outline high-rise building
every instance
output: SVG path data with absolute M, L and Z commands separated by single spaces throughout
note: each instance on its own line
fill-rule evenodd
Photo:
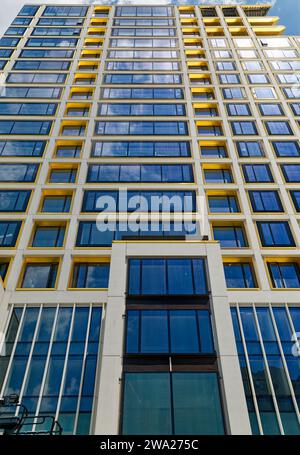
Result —
M 300 434 L 300 158 L 300 37 L 282 35 L 285 28 L 278 24 L 278 17 L 268 16 L 269 5 L 116 6 L 100 5 L 25 5 L 0 40 L 1 85 L 0 90 L 0 330 L 2 337 L 0 363 L 0 398 L 16 394 L 32 416 L 41 416 L 26 431 L 49 431 L 49 415 L 61 425 L 64 434 Z

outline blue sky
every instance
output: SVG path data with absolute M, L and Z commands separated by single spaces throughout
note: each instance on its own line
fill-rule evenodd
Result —
M 163 4 L 170 3 L 193 4 L 211 4 L 215 3 L 224 4 L 236 4 L 245 3 L 249 4 L 266 3 L 273 3 L 274 5 L 270 13 L 271 14 L 280 16 L 280 23 L 286 25 L 287 29 L 286 33 L 293 35 L 300 35 L 300 0 L 272 0 L 267 2 L 256 0 L 177 0 L 109 0 L 98 1 L 90 0 L 0 0 L 0 35 L 2 35 L 7 27 L 16 15 L 24 3 L 31 4 L 37 3 L 64 4 L 79 4 L 104 3 L 143 4 Z

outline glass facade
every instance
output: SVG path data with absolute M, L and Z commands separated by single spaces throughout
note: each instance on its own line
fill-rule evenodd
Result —
M 114 0 L 111 4 L 62 5 L 25 5 L 0 39 L 0 68 L 3 78 L 0 89 L 0 290 L 2 305 L 0 332 L 6 336 L 5 351 L 0 357 L 0 396 L 17 394 L 32 416 L 51 416 L 61 425 L 64 434 L 91 434 L 102 433 L 171 435 L 222 434 L 300 434 L 299 390 L 300 192 L 300 88 L 300 37 L 288 36 L 267 5 L 173 5 L 126 5 Z M 235 337 L 238 351 L 229 356 L 225 345 Z M 235 396 L 244 383 L 244 396 Z M 105 321 L 100 341 L 101 315 Z M 43 432 L 52 432 L 44 420 Z

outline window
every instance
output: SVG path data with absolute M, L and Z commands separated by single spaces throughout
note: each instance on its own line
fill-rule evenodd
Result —
M 0 190 L 0 212 L 25 212 L 27 208 L 29 200 L 32 191 L 27 190 L 22 191 L 12 190 Z
M 11 25 L 15 25 L 16 26 L 21 25 L 25 25 L 27 26 L 31 23 L 32 19 L 33 18 L 27 17 L 29 18 L 23 17 L 17 17 L 12 21 Z
M 143 39 L 135 38 L 137 39 L 127 38 L 119 38 L 115 39 L 110 39 L 110 48 L 119 48 L 123 47 L 128 48 L 136 48 L 140 47 L 153 48 L 174 48 L 178 46 L 178 42 L 177 39 L 155 39 L 147 38 Z
M 89 262 L 87 263 L 82 262 L 78 263 L 75 263 L 72 277 L 71 288 L 108 288 L 109 270 L 109 263 L 95 263 Z
M 295 262 L 278 262 L 274 261 L 268 263 L 268 268 L 270 275 L 272 283 L 272 288 L 300 288 L 300 273 L 298 264 Z
M 132 50 L 126 49 L 128 50 L 112 50 L 108 51 L 108 58 L 123 58 L 127 59 L 131 58 L 140 59 L 151 59 L 153 58 L 158 59 L 162 59 L 166 60 L 171 59 L 178 58 L 178 53 L 174 50 L 151 50 L 147 49 L 139 50 Z M 163 64 L 166 62 L 162 62 Z
M 300 97 L 300 88 L 296 87 L 292 87 L 290 88 L 283 88 L 283 92 L 286 98 L 289 99 L 299 99 Z
M 107 84 L 181 84 L 181 76 L 176 74 L 144 74 L 140 73 L 136 74 L 117 74 L 108 74 L 104 75 L 104 83 Z
M 55 168 L 51 170 L 49 178 L 49 183 L 74 183 L 76 179 L 77 172 L 76 168 L 67 169 L 67 168 Z
M 42 225 L 38 225 L 35 230 L 34 235 L 32 241 L 32 247 L 41 248 L 46 248 L 61 247 L 63 246 L 65 231 L 65 226 L 61 225 L 57 226 L 53 225 L 46 226 Z
M 9 262 L 5 260 L 1 260 L 0 265 L 0 281 L 2 282 L 2 286 L 6 277 L 9 265 Z
M 272 221 L 261 221 L 257 222 L 257 226 L 262 246 L 265 247 L 294 247 L 295 243 L 289 226 L 288 222 Z
M 249 71 L 263 70 L 264 68 L 263 64 L 261 61 L 255 60 L 257 61 L 248 61 L 242 62 L 242 66 L 244 70 Z
M 233 183 L 233 179 L 231 171 L 228 169 L 204 169 L 204 174 L 206 183 Z
M 290 43 L 288 38 L 275 38 L 271 37 L 273 38 L 261 38 L 260 41 L 262 46 L 267 47 L 280 48 L 291 47 Z
M 193 171 L 191 165 L 184 164 L 180 165 L 172 164 L 168 165 L 142 164 L 126 164 L 122 165 L 106 164 L 104 165 L 89 165 L 87 178 L 87 182 L 166 182 L 193 182 Z
M 36 177 L 39 165 L 35 164 L 25 164 L 18 163 L 14 164 L 0 164 L 0 182 L 34 182 Z
M 258 133 L 255 123 L 251 121 L 242 121 L 238 122 L 231 122 L 231 126 L 233 131 L 233 134 L 238 135 L 257 135 Z
M 182 104 L 140 104 L 123 104 L 102 104 L 99 106 L 98 115 L 101 116 L 182 116 L 186 115 L 185 106 Z
M 64 124 L 62 127 L 61 134 L 64 136 L 83 136 L 85 133 L 86 127 L 86 123 L 82 124 Z
M 72 47 L 76 47 L 77 43 L 78 43 L 78 39 L 74 38 L 29 38 L 24 46 L 29 47 L 66 47 L 64 48 Z M 1 39 L 0 41 L 0 46 L 1 44 Z
M 46 145 L 46 141 L 20 141 L 9 140 L 5 141 L 0 141 L 0 156 L 23 157 L 39 157 L 43 156 L 44 150 Z
M 224 50 L 222 51 L 212 51 L 213 56 L 216 58 L 232 58 L 233 56 L 231 51 Z
M 132 71 L 130 70 L 139 71 L 163 71 L 161 70 L 170 71 L 180 71 L 180 66 L 179 62 L 175 61 L 176 62 L 170 61 L 112 61 L 108 61 L 106 64 L 106 69 L 112 71 Z
M 254 50 L 239 50 L 238 53 L 239 57 L 243 59 L 243 58 L 248 59 L 252 58 L 254 59 L 258 57 L 257 52 Z
M 95 157 L 106 156 L 119 157 L 123 156 L 128 157 L 150 157 L 154 156 L 161 157 L 187 157 L 191 155 L 190 147 L 190 143 L 185 141 L 172 141 L 174 142 L 162 141 L 157 142 L 149 141 L 136 141 L 132 142 L 122 141 L 123 142 L 115 141 L 98 141 L 93 143 L 91 156 Z
M 56 147 L 55 152 L 55 156 L 58 158 L 79 158 L 81 154 L 82 146 L 81 144 L 75 145 L 66 145 L 58 144 Z
M 46 121 L 0 121 L 0 134 L 5 135 L 48 135 L 51 128 L 52 122 Z
M 261 142 L 253 141 L 249 141 L 245 142 L 241 141 L 237 141 L 236 144 L 238 151 L 238 153 L 241 158 L 248 157 L 260 157 L 264 156 L 264 154 L 263 147 Z
M 155 7 L 141 6 L 136 7 L 128 6 L 121 6 L 116 8 L 115 16 L 126 17 L 172 17 L 173 15 L 172 7 L 166 6 L 153 6 Z
M 300 103 L 293 103 L 291 104 L 290 105 L 290 106 L 293 112 L 296 116 L 300 116 Z
M 260 99 L 276 99 L 277 97 L 273 88 L 269 87 L 259 88 L 257 87 L 252 89 L 252 92 L 255 98 Z
M 147 28 L 141 28 L 143 29 L 135 28 L 113 28 L 112 31 L 112 36 L 166 36 L 175 36 L 175 32 L 174 28 L 153 28 L 155 29 Z
M 168 88 L 104 88 L 100 96 L 104 99 L 173 99 L 183 99 L 184 97 L 182 89 Z
M 229 262 L 224 264 L 224 270 L 227 288 L 231 289 L 246 288 L 256 288 L 257 286 L 253 268 L 251 263 L 246 262 L 242 263 L 236 262 Z
M 249 83 L 252 84 L 266 84 L 270 82 L 267 76 L 263 74 L 249 74 L 248 77 Z
M 43 98 L 52 99 L 56 99 L 60 98 L 62 92 L 61 89 L 56 88 L 44 87 L 4 87 L 0 92 L 0 98 L 28 98 L 45 99 Z
M 276 154 L 276 156 L 281 157 L 299 157 L 300 155 L 300 147 L 298 142 L 294 141 L 275 141 L 277 142 L 272 142 L 272 144 Z
M 75 6 L 46 6 L 46 7 L 43 13 L 43 16 L 59 16 L 78 17 L 82 17 L 86 16 L 88 8 L 89 7 Z
M 290 192 L 295 208 L 295 210 L 298 212 L 300 212 L 300 191 L 292 191 Z
M 124 395 L 122 433 L 126 435 L 145 434 L 155 434 L 159 435 L 178 434 L 224 434 L 217 373 L 199 372 L 175 372 L 171 373 L 165 372 L 139 372 L 131 373 L 127 372 L 124 379 Z
M 0 221 L 0 247 L 13 247 L 17 244 L 16 243 L 18 237 L 22 222 L 20 221 Z
M 222 89 L 223 97 L 226 99 L 245 99 L 245 93 L 244 89 L 238 88 L 224 88 L 226 89 Z
M 3 116 L 7 115 L 8 116 L 12 115 L 14 116 L 18 115 L 23 116 L 51 116 L 55 115 L 57 108 L 57 103 L 0 103 L 0 115 Z
M 234 196 L 209 196 L 208 199 L 209 207 L 209 211 L 212 213 L 239 213 L 240 211 L 239 205 L 236 197 Z
M 22 27 L 13 27 L 11 26 L 6 30 L 5 35 L 6 36 L 14 35 L 17 36 L 23 36 L 25 32 L 26 28 Z
M 140 209 L 143 211 L 147 211 L 151 210 L 155 212 L 180 212 L 183 210 L 189 212 L 194 212 L 196 209 L 196 195 L 194 191 L 169 191 L 137 190 L 127 191 L 126 195 L 118 191 L 96 190 L 98 191 L 85 191 L 84 194 L 82 209 L 83 212 L 99 212 L 104 209 L 108 210 L 111 208 L 107 206 L 107 197 L 111 198 L 113 205 L 111 211 L 131 212 Z
M 4 68 L 6 65 L 8 61 L 4 60 L 0 60 L 0 70 L 4 69 Z
M 254 191 L 249 191 L 249 195 L 253 212 L 283 212 L 283 207 L 279 196 L 277 191 L 265 191 L 252 190 Z
M 41 421 L 45 412 L 55 418 L 56 412 L 60 412 L 58 418 L 63 428 L 63 434 L 89 434 L 92 410 L 99 344 L 102 309 L 94 305 L 70 305 L 32 306 L 28 305 L 24 307 L 14 307 L 8 329 L 5 337 L 11 344 L 12 355 L 7 354 L 3 363 L 3 376 L 8 378 L 4 384 L 5 396 L 14 393 L 18 394 L 23 390 L 23 401 L 30 410 L 31 416 L 40 413 Z M 39 428 L 46 430 L 42 423 Z M 29 352 L 33 352 L 32 356 L 28 356 Z M 44 383 L 41 381 L 44 375 Z
M 300 69 L 300 61 L 288 61 L 282 60 L 284 61 L 280 61 L 276 60 L 278 61 L 272 61 L 270 62 L 274 70 L 296 70 Z
M 278 121 L 270 122 L 272 121 L 268 122 L 265 122 L 267 130 L 270 135 L 292 135 L 293 133 L 291 128 L 288 122 L 282 122 Z
M 11 57 L 11 56 L 13 52 L 13 50 L 7 49 L 0 49 L 0 57 L 3 58 L 7 58 Z
M 269 167 L 267 164 L 244 164 L 246 165 L 242 165 L 245 181 L 248 183 L 255 183 L 253 182 L 262 183 L 269 183 L 274 181 Z
M 222 226 L 216 225 L 218 226 L 213 226 L 213 230 L 214 240 L 219 241 L 221 248 L 240 248 L 247 247 L 248 244 L 244 230 L 242 226 Z
M 83 25 L 84 19 L 73 18 L 53 17 L 42 17 L 42 18 L 38 20 L 38 26 L 79 26 Z
M 205 310 L 128 310 L 127 314 L 126 329 L 126 354 L 181 354 L 185 353 L 190 354 L 214 354 L 213 339 L 209 312 Z
M 300 81 L 300 75 L 296 74 L 292 74 L 286 73 L 288 74 L 277 74 L 277 78 L 280 84 L 298 84 Z
M 38 10 L 39 8 L 39 6 L 24 5 L 18 14 L 18 16 L 34 16 Z
M 126 121 L 122 122 L 113 121 L 109 122 L 96 122 L 95 133 L 97 135 L 187 135 L 188 131 L 187 122 L 163 122 L 135 121 L 137 122 L 132 121 L 130 122 Z
M 6 82 L 10 84 L 26 84 L 30 83 L 47 84 L 61 84 L 65 82 L 66 78 L 66 74 L 44 73 L 19 73 L 10 73 L 6 79 Z
M 165 259 L 159 258 L 153 259 L 129 259 L 129 268 L 128 291 L 129 295 L 199 295 L 208 293 L 207 286 L 205 264 L 204 259 L 172 258 Z
M 300 165 L 298 164 L 283 164 L 285 165 L 281 165 L 281 168 L 285 178 L 286 182 L 290 183 L 295 182 L 297 183 L 300 182 Z
M 212 158 L 218 157 L 219 158 L 225 158 L 229 155 L 227 155 L 226 147 L 224 146 L 205 146 L 200 144 L 200 150 L 201 154 L 203 157 Z
M 64 71 L 69 69 L 71 62 L 60 60 L 17 60 L 13 67 L 13 70 L 18 71 L 26 70 L 27 71 L 35 70 L 40 71 L 53 71 L 58 70 Z
M 72 197 L 71 195 L 48 195 L 43 198 L 41 212 L 50 213 L 68 213 L 70 210 L 71 205 Z
M 79 36 L 81 32 L 81 28 L 76 27 L 72 28 L 65 27 L 61 28 L 47 27 L 38 27 L 33 29 L 32 36 Z
M 74 51 L 72 50 L 58 49 L 23 49 L 20 54 L 20 58 L 29 58 L 50 59 L 70 59 L 74 56 Z M 48 63 L 51 64 L 51 62 L 43 62 L 43 65 Z
M 26 264 L 22 281 L 21 288 L 54 288 L 56 282 L 58 267 L 58 262 L 44 263 L 30 263 L 30 262 Z
M 238 39 L 234 39 L 235 45 L 239 48 L 249 48 L 254 47 L 253 41 L 249 38 L 236 38 Z
M 0 47 L 16 47 L 18 44 L 20 40 L 19 38 L 12 38 L 2 37 L 4 38 L 0 38 Z
M 217 38 L 215 39 L 210 39 L 209 42 L 211 47 L 216 48 L 226 48 L 227 46 L 226 40 L 221 38 Z
M 139 223 L 137 232 L 130 229 L 127 226 L 127 231 L 122 224 L 122 230 L 117 222 L 114 230 L 99 230 L 96 221 L 80 221 L 77 235 L 76 246 L 79 247 L 111 247 L 113 240 L 120 240 L 134 237 L 135 240 L 148 238 L 147 239 L 155 238 L 166 239 L 170 238 L 171 241 L 174 237 L 184 239 L 190 236 L 197 236 L 198 232 L 198 226 L 194 223 L 181 224 L 177 223 L 161 223 L 163 222 L 149 223 L 145 222 Z
M 236 70 L 236 66 L 235 62 L 229 61 L 224 61 L 222 62 L 216 62 L 215 65 L 217 70 L 222 71 L 220 70 L 229 71 Z
M 251 115 L 251 111 L 248 104 L 244 104 L 238 103 L 240 104 L 226 104 L 228 115 L 233 116 L 249 116 Z
M 259 108 L 262 115 L 267 116 L 280 116 L 284 115 L 283 111 L 280 105 L 278 104 L 259 104 Z
M 238 74 L 220 74 L 219 77 L 220 84 L 240 84 L 240 78 Z

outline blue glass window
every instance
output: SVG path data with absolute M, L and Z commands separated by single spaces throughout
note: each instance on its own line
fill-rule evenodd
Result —
M 46 7 L 43 13 L 43 16 L 59 16 L 78 17 L 85 17 L 87 13 L 88 7 L 84 6 L 46 6 Z
M 228 156 L 227 153 L 225 146 L 207 146 L 201 145 L 200 147 L 200 151 L 202 156 L 205 157 L 215 158 L 216 157 L 221 158 L 225 158 Z
M 283 207 L 280 198 L 277 191 L 268 191 L 262 190 L 264 191 L 252 190 L 254 191 L 249 191 L 249 195 L 253 212 L 283 212 Z
M 0 164 L 0 182 L 34 182 L 35 180 L 39 165 L 37 164 L 27 164 L 18 163 L 14 164 Z
M 178 52 L 174 50 L 152 50 L 148 49 L 138 50 L 131 50 L 128 49 L 124 50 L 112 50 L 108 51 L 108 58 L 124 58 L 129 59 L 127 58 L 144 59 L 151 59 L 153 58 L 158 59 L 162 59 L 166 60 L 171 59 L 178 58 Z
M 185 106 L 182 104 L 140 104 L 123 104 L 102 104 L 99 106 L 98 115 L 101 116 L 182 116 L 186 115 Z
M 109 270 L 109 263 L 75 263 L 74 268 L 71 287 L 74 288 L 108 288 Z
M 58 267 L 58 263 L 28 263 L 25 268 L 24 274 L 21 287 L 24 288 L 54 288 L 56 280 Z
M 24 46 L 29 47 L 66 47 L 64 48 L 72 47 L 76 47 L 77 43 L 78 43 L 78 39 L 72 38 L 29 38 Z M 2 45 L 1 40 L 0 41 L 0 45 Z
M 219 78 L 220 84 L 240 84 L 240 78 L 238 74 L 219 74 Z
M 140 73 L 136 74 L 117 74 L 108 74 L 104 75 L 104 83 L 107 84 L 180 84 L 182 81 L 180 75 L 174 74 L 144 74 Z
M 251 111 L 248 104 L 244 104 L 240 103 L 238 104 L 226 104 L 228 115 L 233 116 L 249 116 L 251 115 Z
M 51 128 L 52 122 L 46 121 L 0 121 L 0 134 L 5 135 L 45 135 L 49 134 Z
M 268 268 L 272 282 L 272 286 L 275 288 L 300 288 L 300 276 L 299 267 L 296 262 L 285 263 L 275 262 L 268 262 Z
M 70 168 L 72 169 L 62 168 L 64 169 L 52 169 L 50 173 L 49 179 L 49 183 L 74 183 L 76 179 L 77 171 L 78 170 Z
M 10 73 L 5 81 L 8 83 L 19 84 L 17 83 L 24 84 L 32 83 L 49 84 L 61 84 L 65 82 L 66 78 L 66 74 L 44 73 Z
M 19 393 L 23 389 L 22 403 L 27 407 L 30 413 L 36 416 L 39 397 L 41 401 L 40 415 L 46 414 L 55 416 L 60 396 L 60 404 L 58 420 L 63 428 L 63 434 L 89 434 L 93 401 L 102 311 L 100 307 L 76 306 L 73 311 L 73 307 L 60 306 L 60 308 L 43 306 L 38 319 L 40 308 L 26 307 L 22 320 L 22 309 L 15 308 L 10 323 L 6 338 L 12 345 L 16 341 L 16 348 L 8 374 L 8 380 L 5 385 L 5 393 Z M 36 431 L 47 431 L 46 425 L 40 424 Z M 6 356 L 4 374 L 5 374 L 10 356 Z M 68 338 L 70 341 L 70 347 L 68 355 L 66 350 Z M 75 424 L 76 410 L 78 410 L 77 424 Z M 44 374 L 46 387 L 42 388 Z M 20 330 L 20 334 L 16 340 L 18 326 Z M 65 365 L 65 378 L 63 384 L 63 373 Z M 73 312 L 73 323 L 71 326 L 72 314 Z M 79 386 L 83 378 L 82 388 Z M 52 348 L 50 342 L 53 336 Z M 49 364 L 46 363 L 49 354 Z M 84 354 L 85 347 L 88 354 Z M 28 356 L 31 349 L 32 355 Z M 28 369 L 26 374 L 26 364 Z
M 241 141 L 236 142 L 236 143 L 238 151 L 240 157 L 259 157 L 264 156 L 264 154 L 263 147 L 261 142 L 253 141 L 249 141 L 245 142 Z
M 26 30 L 26 28 L 22 27 L 13 27 L 11 26 L 6 30 L 5 35 L 8 36 L 12 36 L 10 35 L 17 36 L 23 36 Z
M 190 147 L 190 143 L 185 141 L 172 141 L 174 142 L 162 141 L 157 142 L 149 141 L 137 141 L 131 142 L 121 141 L 123 142 L 115 141 L 98 141 L 93 143 L 92 152 L 92 157 L 105 156 L 112 156 L 141 157 L 148 157 L 156 156 L 161 157 L 178 156 L 187 157 L 191 155 Z
M 256 126 L 254 122 L 241 121 L 239 122 L 231 122 L 231 126 L 233 131 L 233 134 L 238 135 L 257 135 L 258 133 Z
M 45 87 L 4 87 L 0 92 L 0 98 L 32 98 L 41 99 L 45 98 L 50 99 L 56 99 L 60 98 L 61 93 L 62 89 L 57 88 Z
M 19 191 L 15 190 L 0 190 L 0 212 L 22 212 L 26 211 L 29 200 L 32 191 L 24 190 Z
M 246 237 L 243 227 L 239 226 L 213 226 L 214 239 L 220 242 L 221 248 L 238 248 L 247 247 L 248 243 Z
M 299 116 L 300 116 L 300 103 L 293 103 L 290 105 L 294 114 L 294 115 Z
M 272 142 L 272 143 L 277 157 L 299 157 L 300 155 L 300 150 L 299 143 L 295 141 L 284 141 L 276 142 Z
M 257 224 L 259 234 L 261 240 L 262 246 L 267 247 L 294 247 L 295 243 L 289 226 L 288 222 L 274 221 L 258 221 Z
M 221 90 L 225 99 L 245 99 L 245 93 L 243 89 L 239 88 L 225 88 Z
M 224 263 L 224 270 L 227 288 L 256 288 L 257 286 L 253 268 L 250 263 Z
M 112 71 L 160 71 L 176 71 L 180 70 L 180 66 L 179 62 L 175 61 L 110 61 L 106 63 L 106 69 Z M 133 58 L 133 53 L 132 56 Z
M 127 317 L 126 354 L 155 354 L 159 353 L 172 354 L 214 354 L 214 349 L 212 331 L 211 326 L 210 315 L 207 310 L 128 310 Z
M 102 90 L 101 97 L 105 99 L 173 99 L 184 99 L 184 93 L 182 89 L 168 88 L 106 88 Z
M 0 60 L 0 70 L 4 69 L 5 65 L 6 67 L 7 61 L 6 60 Z
M 188 223 L 176 223 L 163 223 L 159 222 L 155 223 L 139 223 L 137 231 L 130 230 L 128 226 L 122 226 L 118 223 L 115 225 L 116 229 L 111 230 L 107 229 L 103 231 L 99 229 L 97 223 L 94 221 L 80 221 L 77 235 L 76 246 L 79 247 L 98 247 L 111 246 L 114 239 L 117 240 L 127 239 L 131 237 L 135 239 L 156 238 L 163 238 L 172 240 L 173 237 L 186 239 L 185 238 L 193 236 L 197 236 L 198 229 L 196 224 Z
M 41 116 L 50 116 L 55 115 L 57 108 L 57 103 L 0 103 L 0 115 L 14 115 L 27 116 L 25 115 L 34 116 L 36 115 Z
M 158 165 L 150 164 L 141 165 L 137 164 L 133 165 L 128 164 L 122 165 L 104 164 L 106 165 L 90 165 L 88 171 L 87 182 L 193 182 L 193 171 L 191 165 L 178 165 L 174 164 L 166 165 Z
M 270 135 L 292 135 L 293 133 L 291 128 L 288 122 L 274 121 L 268 121 L 270 122 L 265 122 L 267 130 Z
M 42 203 L 41 212 L 46 213 L 67 213 L 70 211 L 72 198 L 71 195 L 62 195 L 52 196 L 48 195 L 50 196 L 45 196 Z
M 278 104 L 273 104 L 267 103 L 269 104 L 259 104 L 259 108 L 262 115 L 265 116 L 281 116 L 283 115 L 283 111 L 280 105 Z
M 18 44 L 20 40 L 19 38 L 12 38 L 2 37 L 4 38 L 0 38 L 0 47 L 16 47 Z
M 155 29 L 148 28 L 150 29 L 144 28 L 141 29 L 137 28 L 113 28 L 112 31 L 112 36 L 143 36 L 141 37 L 148 36 L 175 36 L 176 34 L 175 29 L 173 28 L 153 28 Z
M 75 27 L 77 28 L 71 28 L 65 27 L 61 28 L 47 27 L 36 27 L 38 28 L 34 28 L 31 35 L 34 36 L 79 36 L 81 32 L 81 28 Z
M 19 25 L 24 25 L 28 26 L 31 23 L 32 19 L 31 17 L 25 18 L 27 17 L 16 17 L 11 24 L 12 25 L 18 26 Z
M 0 247 L 14 247 L 16 243 L 20 229 L 21 225 L 21 221 L 0 221 Z
M 182 295 L 205 294 L 208 292 L 207 285 L 205 265 L 204 259 L 189 259 L 185 258 L 175 259 L 174 258 L 162 259 L 154 258 L 156 259 L 129 259 L 129 270 L 128 289 L 129 295 Z
M 204 172 L 205 177 L 205 181 L 208 183 L 232 183 L 233 181 L 232 172 L 228 169 L 205 169 Z
M 209 210 L 212 213 L 236 213 L 240 212 L 240 210 L 238 202 L 236 197 L 234 196 L 209 196 L 208 198 Z
M 83 23 L 84 19 L 73 18 L 55 17 L 42 17 L 42 18 L 38 20 L 38 26 L 79 26 L 83 25 Z
M 57 49 L 58 50 L 52 49 L 23 49 L 20 54 L 20 58 L 31 58 L 52 59 L 62 59 L 66 58 L 69 59 L 73 57 L 75 51 L 71 50 Z
M 107 122 L 96 122 L 95 133 L 97 135 L 187 135 L 188 131 L 187 122 L 166 122 L 134 121 L 129 122 L 127 121 L 120 122 L 116 121 L 109 121 Z
M 65 231 L 65 226 L 44 226 L 40 225 L 42 226 L 37 226 L 34 235 L 32 242 L 32 247 L 43 248 L 62 247 L 63 246 Z
M 139 38 L 134 39 L 132 38 L 119 38 L 115 39 L 110 39 L 110 48 L 119 48 L 123 47 L 128 48 L 136 48 L 140 47 L 151 48 L 174 48 L 178 46 L 178 42 L 177 39 L 171 38 L 172 39 L 160 38 L 153 38 L 155 39 L 147 38 L 143 38 L 145 39 Z
M 34 16 L 38 10 L 39 8 L 39 6 L 26 5 L 22 7 L 22 8 L 18 14 L 18 16 Z
M 0 49 L 0 57 L 3 58 L 8 58 L 12 55 L 13 51 L 14 50 L 6 49 Z
M 296 182 L 296 183 L 300 182 L 300 165 L 298 164 L 283 164 L 285 165 L 281 165 L 281 168 L 285 178 L 286 182 Z
M 246 165 L 242 165 L 243 173 L 244 173 L 244 177 L 247 183 L 253 183 L 255 182 L 260 183 L 258 182 L 264 183 L 273 182 L 273 179 L 269 166 L 265 164 L 244 164 Z
M 176 373 L 141 372 L 137 373 L 125 373 L 122 434 L 137 435 L 154 434 L 158 435 L 181 434 L 224 434 L 224 430 L 218 382 L 216 373 L 200 372 L 180 372 Z
M 83 212 L 101 212 L 103 209 L 108 210 L 106 196 L 110 197 L 114 202 L 114 206 L 113 211 L 134 211 L 140 208 L 144 211 L 148 209 L 157 212 L 170 212 L 183 211 L 191 212 L 196 210 L 196 195 L 194 191 L 153 191 L 137 190 L 127 191 L 127 195 L 120 193 L 117 191 L 108 191 L 102 190 L 93 191 L 89 190 L 84 192 L 84 195 L 82 209 Z M 147 207 L 146 209 L 142 203 L 143 198 L 146 201 Z M 104 198 L 102 204 L 100 198 Z
M 295 210 L 298 212 L 300 212 L 300 191 L 292 191 L 290 192 L 295 208 Z

